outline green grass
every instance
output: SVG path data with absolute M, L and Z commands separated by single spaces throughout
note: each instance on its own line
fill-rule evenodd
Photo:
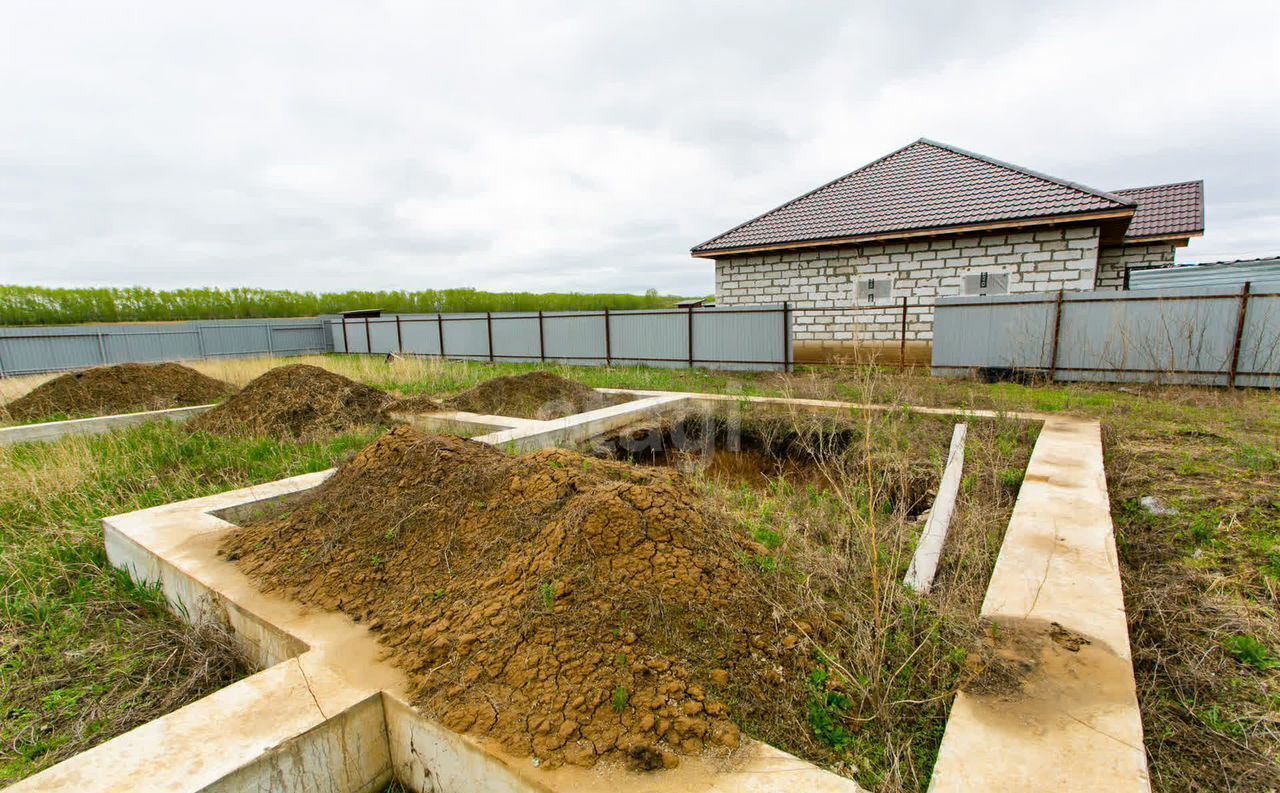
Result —
M 199 288 L 162 291 L 140 287 L 120 288 L 58 288 L 0 285 L 0 325 L 63 324 L 72 323 L 315 316 L 362 308 L 380 308 L 389 312 L 414 313 L 496 311 L 639 309 L 670 307 L 682 297 L 658 295 L 653 289 L 642 295 L 619 293 L 497 293 L 466 289 L 406 291 L 351 291 L 340 293 L 322 293 L 244 288 L 231 289 Z
M 189 433 L 178 426 L 158 422 L 114 434 L 0 448 L 0 783 L 16 780 L 204 695 L 232 680 L 239 673 L 229 653 L 210 652 L 205 638 L 169 615 L 157 591 L 139 586 L 108 564 L 102 542 L 101 517 L 322 469 L 371 440 L 369 434 L 341 437 L 322 443 L 296 444 L 265 440 L 234 440 Z
M 792 375 L 713 372 L 704 370 L 550 366 L 545 368 L 593 386 L 819 398 L 940 407 L 1064 413 L 1093 417 L 1103 422 L 1108 484 L 1121 564 L 1135 668 L 1154 790 L 1269 789 L 1280 777 L 1276 715 L 1280 710 L 1280 559 L 1280 398 L 1273 392 L 1138 386 L 992 384 L 852 369 L 804 368 Z M 365 442 L 361 437 L 308 446 L 192 437 L 177 428 L 152 425 L 109 436 L 0 449 L 0 782 L 15 779 L 145 720 L 175 702 L 149 703 L 146 680 L 164 667 L 161 650 L 188 634 L 163 612 L 154 592 L 136 588 L 104 563 L 99 517 L 317 469 Z M 405 393 L 452 394 L 495 376 L 533 371 L 538 365 L 416 361 L 387 364 L 376 358 L 328 356 L 317 362 L 372 385 Z M 776 533 L 763 497 L 751 533 L 769 552 L 765 565 L 786 552 L 786 535 Z M 879 764 L 864 728 L 847 749 L 868 770 Z M 1177 515 L 1151 516 L 1137 502 L 1151 494 L 1178 509 Z M 997 467 L 994 481 L 1010 492 L 1018 486 L 1017 467 Z M 252 373 L 247 362 L 199 364 L 217 377 L 216 365 L 241 370 L 240 384 Z M 924 785 L 930 757 L 912 760 Z M 997 438 L 991 447 L 1005 455 L 1017 444 Z M 984 485 L 971 474 L 965 480 L 966 493 Z M 795 728 L 808 732 L 814 725 L 801 713 Z

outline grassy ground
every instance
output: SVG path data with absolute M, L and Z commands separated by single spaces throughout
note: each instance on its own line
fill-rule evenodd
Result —
M 785 375 L 626 368 L 551 368 L 593 386 L 815 397 L 902 404 L 1070 413 L 1095 417 L 1103 423 L 1106 460 L 1153 785 L 1159 791 L 1280 789 L 1280 395 L 1270 392 L 1134 386 L 1028 386 L 939 379 L 922 375 L 822 369 Z M 45 761 L 110 735 L 138 697 L 148 673 L 131 671 L 132 640 L 159 625 L 178 630 L 155 609 L 154 595 L 133 590 L 104 569 L 97 516 L 315 469 L 360 442 L 353 439 L 322 448 L 262 445 L 192 446 L 170 429 L 144 428 L 116 436 L 0 452 L 0 564 L 3 571 L 3 628 L 0 779 L 23 775 Z M 390 391 L 439 394 L 457 392 L 493 376 L 531 371 L 535 365 L 407 360 L 388 365 L 379 358 L 325 358 L 307 360 Z M 240 385 L 279 361 L 214 361 L 195 364 L 202 371 Z M 56 682 L 89 668 L 107 669 L 108 693 L 75 694 L 89 684 L 74 684 L 65 696 Z M 1144 496 L 1159 496 L 1175 514 L 1153 515 L 1138 503 Z M 20 381 L 0 381 L 8 399 L 31 385 Z M 28 680 L 51 680 L 46 694 Z M 79 660 L 87 645 L 93 662 Z
M 955 419 L 907 410 L 818 414 L 731 403 L 712 410 L 675 411 L 665 422 L 666 447 L 678 442 L 690 451 L 657 456 L 634 429 L 627 432 L 631 459 L 674 466 L 729 514 L 729 522 L 758 544 L 753 553 L 740 552 L 739 562 L 753 570 L 746 583 L 804 654 L 794 665 L 777 667 L 769 679 L 744 684 L 750 695 L 726 700 L 736 721 L 749 735 L 853 778 L 870 791 L 925 790 L 935 761 L 952 696 L 969 667 L 968 651 L 983 631 L 979 610 L 1039 425 L 1009 418 L 970 421 L 964 475 L 948 539 L 945 559 L 928 597 L 901 586 L 942 470 Z
M 108 565 L 102 543 L 100 517 L 317 470 L 368 442 L 368 434 L 340 438 L 321 444 L 299 445 L 269 441 L 231 440 L 191 434 L 177 426 L 156 423 L 117 434 L 0 448 L 0 784 L 18 779 L 218 689 L 243 673 L 232 648 L 215 627 L 197 633 L 168 615 L 157 591 L 136 586 Z

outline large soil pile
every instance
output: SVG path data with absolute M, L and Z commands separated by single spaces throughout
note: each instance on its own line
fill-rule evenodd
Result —
M 222 435 L 287 438 L 303 438 L 345 431 L 355 427 L 380 423 L 384 418 L 383 412 L 393 398 L 383 392 L 322 368 L 310 365 L 295 364 L 273 368 L 249 383 L 239 392 L 218 406 L 199 416 L 190 423 L 191 429 Z
M 735 536 L 676 473 L 592 459 L 561 449 L 510 457 L 484 444 L 397 427 L 363 450 L 291 514 L 243 529 L 230 537 L 223 550 L 254 578 L 299 600 L 343 611 L 378 631 L 394 662 L 409 673 L 414 703 L 452 729 L 489 737 L 514 754 L 532 754 L 547 768 L 566 762 L 589 766 L 601 759 L 624 760 L 643 770 L 675 765 L 680 753 L 733 749 L 741 737 L 733 718 L 748 715 L 789 669 L 803 660 L 795 636 L 778 631 L 766 601 L 752 594 L 751 570 L 737 560 L 760 548 Z
M 581 384 L 547 372 L 536 371 L 524 375 L 494 378 L 446 401 L 446 406 L 454 410 L 531 419 L 551 419 L 630 401 L 634 397 L 618 394 L 603 394 Z
M 95 416 L 165 409 L 211 403 L 233 392 L 233 386 L 176 363 L 147 364 L 129 363 L 85 370 L 62 375 L 42 384 L 26 395 L 8 404 L 5 408 L 13 420 L 24 421 L 55 415 L 78 416 Z

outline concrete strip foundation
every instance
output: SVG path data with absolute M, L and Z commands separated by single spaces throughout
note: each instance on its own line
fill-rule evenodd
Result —
M 650 775 L 603 769 L 537 769 L 528 758 L 507 756 L 485 741 L 443 729 L 407 704 L 405 678 L 383 659 L 375 636 L 348 618 L 263 593 L 235 566 L 216 553 L 231 523 L 316 487 L 332 472 L 325 471 L 109 518 L 103 523 L 108 558 L 139 581 L 158 581 L 174 610 L 189 620 L 226 619 L 252 659 L 265 671 L 16 784 L 11 790 L 118 791 L 144 788 L 177 791 L 283 790 L 371 791 L 393 778 L 417 791 L 596 791 L 606 793 L 649 791 L 801 791 L 853 793 L 858 785 L 761 743 L 748 741 L 729 761 L 687 757 L 678 768 Z M 1102 695 L 1080 696 L 1056 709 L 1008 706 L 960 693 L 955 702 L 933 778 L 934 791 L 1096 789 L 1146 791 L 1144 756 L 1096 422 L 1045 418 L 982 611 L 991 618 L 1054 621 L 1094 642 L 1082 650 L 1107 677 Z M 735 396 L 655 392 L 640 400 L 551 422 L 535 422 L 491 433 L 477 440 L 523 450 L 581 441 L 685 401 L 722 402 Z M 819 400 L 744 399 L 811 409 L 884 408 Z M 983 416 L 987 411 L 919 410 L 927 413 Z
M 1031 660 L 1037 667 L 1018 696 L 956 694 L 930 785 L 931 793 L 967 791 L 1124 791 L 1146 793 L 1150 789 L 1104 470 L 1100 427 L 1097 422 L 1056 417 L 1045 422 L 1033 451 L 982 608 L 982 615 L 999 623 L 1002 631 L 1046 627 L 1051 635 L 1080 637 L 1085 643 L 1073 650 L 1049 644 L 1052 654 Z
M 944 547 L 961 481 L 967 425 L 960 423 L 955 426 L 946 464 L 940 482 L 937 494 L 904 580 L 905 585 L 920 593 L 927 593 L 931 587 Z
M 52 441 L 71 435 L 95 435 L 155 421 L 165 420 L 173 422 L 182 422 L 210 409 L 213 404 L 160 410 L 23 425 L 0 428 L 0 446 L 31 442 Z
M 854 783 L 766 745 L 749 741 L 731 759 L 685 758 L 679 767 L 656 775 L 567 767 L 544 772 L 524 757 L 511 757 L 482 739 L 451 732 L 417 713 L 408 703 L 404 675 L 383 660 L 376 637 L 344 615 L 320 610 L 262 592 L 234 565 L 216 553 L 224 536 L 235 528 L 226 518 L 241 518 L 306 493 L 329 477 L 333 469 L 104 519 L 104 539 L 109 560 L 139 581 L 158 582 L 174 611 L 187 620 L 223 619 L 232 629 L 250 659 L 264 670 L 190 705 L 67 760 L 10 788 L 17 793 L 61 789 L 96 792 L 147 789 L 174 791 L 375 791 L 394 777 L 412 790 L 454 793 L 477 791 L 585 791 L 589 793 L 631 793 L 686 790 L 730 793 L 781 790 L 852 793 L 862 790 Z M 498 442 L 524 448 L 544 447 L 615 428 L 689 396 L 641 400 L 495 434 Z

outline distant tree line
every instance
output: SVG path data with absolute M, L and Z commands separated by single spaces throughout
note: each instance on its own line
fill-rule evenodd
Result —
M 511 311 L 623 310 L 670 307 L 682 297 L 660 295 L 653 289 L 642 295 L 619 293 L 564 293 L 486 292 L 468 288 L 413 291 L 352 291 L 337 293 L 321 293 L 245 288 L 156 290 L 140 287 L 118 288 L 56 288 L 0 285 L 0 325 L 17 325 L 209 319 L 305 317 L 357 309 L 380 308 L 387 312 L 408 313 Z

